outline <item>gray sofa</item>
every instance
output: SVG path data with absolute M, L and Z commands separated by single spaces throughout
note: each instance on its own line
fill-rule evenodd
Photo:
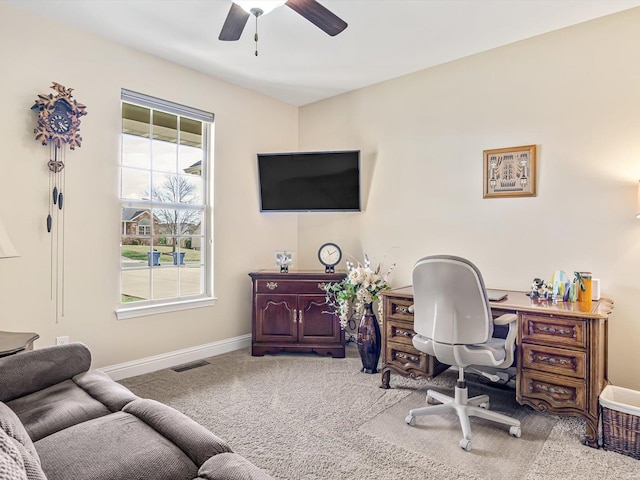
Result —
M 273 478 L 231 450 L 227 443 L 177 410 L 153 400 L 140 398 L 102 372 L 90 369 L 91 355 L 87 347 L 79 343 L 45 348 L 0 358 L 0 480 L 130 480 L 143 479 L 166 480 L 267 480 Z

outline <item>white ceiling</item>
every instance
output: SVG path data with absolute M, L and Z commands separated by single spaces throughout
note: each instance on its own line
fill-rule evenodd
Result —
M 218 36 L 231 4 L 229 0 L 9 0 L 5 2 L 110 38 L 115 41 L 299 106 L 523 39 L 640 5 L 640 0 L 319 0 L 322 4 L 348 23 L 347 30 L 332 38 L 285 5 L 258 19 L 259 56 L 254 55 L 254 17 L 250 18 L 240 40 L 236 42 L 219 42 Z

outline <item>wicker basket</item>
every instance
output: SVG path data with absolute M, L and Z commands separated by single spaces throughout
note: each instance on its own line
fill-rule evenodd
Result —
M 603 444 L 604 449 L 623 454 L 640 460 L 640 392 L 610 385 L 605 388 L 600 396 L 600 403 L 602 410 Z

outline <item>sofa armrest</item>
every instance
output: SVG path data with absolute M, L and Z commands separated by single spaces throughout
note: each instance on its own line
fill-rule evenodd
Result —
M 154 429 L 160 434 L 172 442 L 184 452 L 199 467 L 211 457 L 223 453 L 230 453 L 231 449 L 226 442 L 215 435 L 204 427 L 177 410 L 171 407 L 151 399 L 137 399 L 124 406 L 122 411 L 135 416 Z
M 231 479 L 238 480 L 275 480 L 274 478 L 248 461 L 246 458 L 234 453 L 222 453 L 212 457 L 201 466 L 198 472 L 198 476 L 195 480 L 227 480 Z
M 67 345 L 44 348 L 25 352 L 0 358 L 0 401 L 5 402 L 24 396 L 70 379 L 74 376 L 90 369 L 91 361 L 91 354 L 88 348 L 82 343 L 72 343 Z

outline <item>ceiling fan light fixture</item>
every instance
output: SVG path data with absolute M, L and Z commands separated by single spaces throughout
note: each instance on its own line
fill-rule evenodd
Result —
M 265 15 L 269 13 L 275 9 L 285 4 L 287 0 L 245 0 L 243 1 L 236 1 L 235 3 L 248 13 L 258 16 L 261 15 Z M 255 14 L 259 11 L 258 15 Z

